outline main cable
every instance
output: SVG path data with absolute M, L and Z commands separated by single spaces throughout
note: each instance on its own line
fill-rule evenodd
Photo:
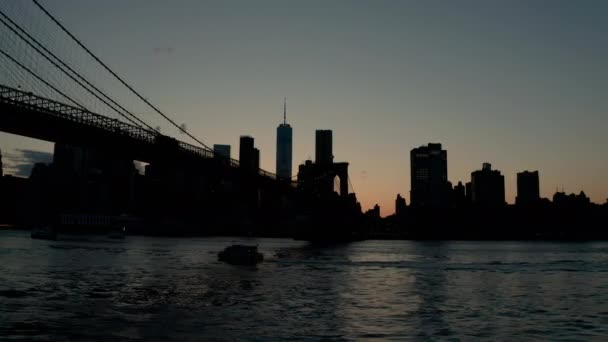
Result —
M 152 127 L 117 103 L 82 76 L 45 47 L 11 19 L 0 9 L 0 15 L 10 22 L 14 26 L 42 49 L 88 85 L 101 94 L 136 120 L 151 130 L 156 131 Z M 122 116 L 134 125 L 139 126 L 136 122 L 115 108 L 84 85 L 63 69 L 24 37 L 12 27 L 7 24 L 1 17 L 0 22 L 3 24 L 22 40 L 52 64 L 84 89 Z
M 208 150 L 212 150 L 208 146 L 188 132 L 165 114 L 153 105 L 144 97 L 118 75 L 98 57 L 92 52 L 77 38 L 65 27 L 50 13 L 36 0 L 32 0 L 35 5 L 40 9 L 58 26 L 73 40 L 103 67 L 134 94 L 156 112 L 168 121 L 180 131 L 188 136 Z
M 79 103 L 45 80 L 33 71 L 24 65 L 14 58 L 9 54 L 0 48 L 0 53 L 9 59 L 23 69 L 29 73 L 37 79 L 64 97 L 79 107 L 83 110 L 89 112 L 89 110 Z

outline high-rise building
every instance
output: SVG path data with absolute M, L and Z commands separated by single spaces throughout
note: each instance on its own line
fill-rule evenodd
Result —
M 504 176 L 497 170 L 492 170 L 491 163 L 483 163 L 482 170 L 478 170 L 471 173 L 471 181 L 472 201 L 474 205 L 496 207 L 505 205 L 505 191 Z
M 345 198 L 349 197 L 348 162 L 342 162 L 335 163 L 333 160 L 332 143 L 332 130 L 316 130 L 316 161 L 307 160 L 304 164 L 300 165 L 297 177 L 298 187 L 306 192 L 322 197 L 333 196 L 335 190 L 339 190 L 339 195 Z M 336 189 L 336 179 L 338 180 L 339 185 Z
M 255 170 L 254 138 L 250 136 L 240 136 L 239 153 L 239 165 L 241 169 L 247 171 L 251 172 Z
M 221 158 L 230 159 L 231 157 L 231 145 L 214 144 L 213 147 L 214 152 L 214 156 L 217 158 Z
M 447 168 L 447 151 L 442 149 L 441 144 L 437 143 L 429 143 L 428 145 L 412 149 L 410 154 L 411 164 L 411 205 L 422 207 L 444 207 L 449 205 L 451 186 L 448 181 Z
M 471 182 L 467 182 L 465 185 L 465 193 L 467 204 L 471 204 L 472 202 L 472 189 Z
M 395 215 L 397 216 L 401 216 L 405 214 L 406 208 L 406 202 L 405 198 L 401 197 L 399 193 L 395 201 Z
M 523 172 L 517 173 L 517 191 L 516 204 L 520 205 L 525 204 L 534 203 L 540 199 L 539 184 L 539 175 L 538 171 L 525 171 Z
M 365 215 L 372 219 L 380 219 L 380 208 L 378 204 L 376 204 L 373 208 L 366 211 Z
M 253 169 L 256 173 L 260 168 L 260 150 L 256 148 L 254 148 L 253 155 Z
M 563 192 L 556 192 L 553 196 L 553 204 L 559 207 L 562 208 L 568 207 L 573 208 L 579 207 L 580 208 L 588 205 L 591 203 L 589 197 L 582 191 L 577 195 L 573 193 L 569 194 L 569 195 L 562 191 Z
M 278 178 L 281 179 L 290 180 L 292 176 L 292 127 L 286 123 L 286 98 L 284 101 L 284 122 L 277 127 L 276 156 L 276 173 Z
M 466 205 L 467 203 L 466 191 L 465 184 L 464 186 L 460 180 L 457 185 L 453 187 L 452 198 L 452 204 L 456 207 L 461 207 Z
M 53 164 L 60 173 L 65 174 L 70 174 L 82 176 L 88 173 L 88 169 L 92 164 L 96 164 L 91 160 L 96 158 L 90 155 L 95 153 L 87 153 L 83 147 L 75 146 L 59 143 L 54 143 Z
M 331 130 L 316 130 L 315 143 L 315 163 L 319 165 L 331 165 L 333 162 L 332 132 Z

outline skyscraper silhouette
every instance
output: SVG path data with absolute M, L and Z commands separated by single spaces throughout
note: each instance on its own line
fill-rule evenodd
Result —
M 284 99 L 284 122 L 277 127 L 276 157 L 276 173 L 278 178 L 281 179 L 290 180 L 292 176 L 292 129 L 290 125 L 286 123 L 286 99 Z
M 505 205 L 505 191 L 504 176 L 497 170 L 492 170 L 491 163 L 483 163 L 482 170 L 478 170 L 471 173 L 472 202 L 476 205 L 490 207 L 496 207 Z
M 258 148 L 254 148 L 253 153 L 253 169 L 256 173 L 260 168 L 260 151 Z
M 348 163 L 344 162 L 334 163 L 333 159 L 332 140 L 332 130 L 316 130 L 316 144 L 315 148 L 316 154 L 316 159 L 314 163 L 308 160 L 299 167 L 298 178 L 299 187 L 310 193 L 314 193 L 320 196 L 325 196 L 333 194 L 335 189 L 335 183 L 336 177 L 339 181 L 339 195 L 345 198 L 349 196 Z
M 411 162 L 411 205 L 422 207 L 444 207 L 449 204 L 449 200 L 451 187 L 448 181 L 447 170 L 447 151 L 442 149 L 440 143 L 429 143 L 428 146 L 423 146 L 412 149 L 410 154 Z
M 467 203 L 466 190 L 465 185 L 464 185 L 459 181 L 457 185 L 453 187 L 452 198 L 452 205 L 459 207 L 465 206 Z
M 517 173 L 517 191 L 516 204 L 520 205 L 532 203 L 540 199 L 539 186 L 539 175 L 538 171 L 526 171 Z
M 319 165 L 329 165 L 333 164 L 332 130 L 322 130 L 318 129 L 320 130 L 316 130 L 315 141 L 315 163 Z
M 86 149 L 82 147 L 59 143 L 54 143 L 53 164 L 56 169 L 61 170 L 61 173 L 67 173 L 80 176 L 85 175 L 88 171 L 87 169 L 89 164 L 91 164 L 91 159 L 95 159 L 86 150 Z
M 231 157 L 231 146 L 229 145 L 215 144 L 213 146 L 214 152 L 214 156 L 217 158 L 221 158 L 230 159 Z
M 401 197 L 399 193 L 395 201 L 395 215 L 397 216 L 401 216 L 405 214 L 406 208 L 406 202 L 405 198 Z
M 239 164 L 241 169 L 247 171 L 251 171 L 255 170 L 255 161 L 254 142 L 254 138 L 250 136 L 240 136 L 239 155 Z

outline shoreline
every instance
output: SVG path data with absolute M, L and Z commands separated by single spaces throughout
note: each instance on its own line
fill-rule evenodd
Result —
M 149 234 L 138 232 L 137 233 L 127 234 L 126 237 L 133 236 L 167 238 L 233 238 L 254 239 L 258 238 L 271 239 L 291 239 L 295 241 L 299 241 L 308 242 L 312 244 L 338 244 L 368 241 L 409 241 L 432 242 L 455 242 L 459 241 L 494 242 L 597 242 L 608 241 L 608 236 L 587 237 L 583 236 L 573 237 L 500 237 L 496 236 L 480 237 L 413 237 L 391 236 L 370 236 L 366 238 L 356 239 L 341 239 L 337 238 L 325 239 L 309 239 L 295 238 L 289 235 L 246 235 L 224 234 Z M 74 229 L 67 231 L 59 230 L 59 234 L 71 236 L 78 235 L 86 236 L 99 235 L 105 235 L 111 230 L 107 229 L 96 229 L 88 231 Z M 12 224 L 0 224 L 0 231 L 28 231 L 31 229 L 24 226 Z

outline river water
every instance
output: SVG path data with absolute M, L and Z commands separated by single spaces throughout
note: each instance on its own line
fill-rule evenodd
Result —
M 26 231 L 0 231 L 0 338 L 29 340 L 195 340 L 216 341 L 251 340 L 261 341 L 316 340 L 338 341 L 349 340 L 608 340 L 608 243 L 367 241 L 341 245 L 321 247 L 286 239 L 198 238 L 161 238 L 129 236 L 124 240 L 112 240 L 102 236 L 64 236 L 58 241 L 32 240 Z M 267 259 L 256 267 L 232 266 L 217 261 L 217 252 L 235 242 L 257 244 Z

